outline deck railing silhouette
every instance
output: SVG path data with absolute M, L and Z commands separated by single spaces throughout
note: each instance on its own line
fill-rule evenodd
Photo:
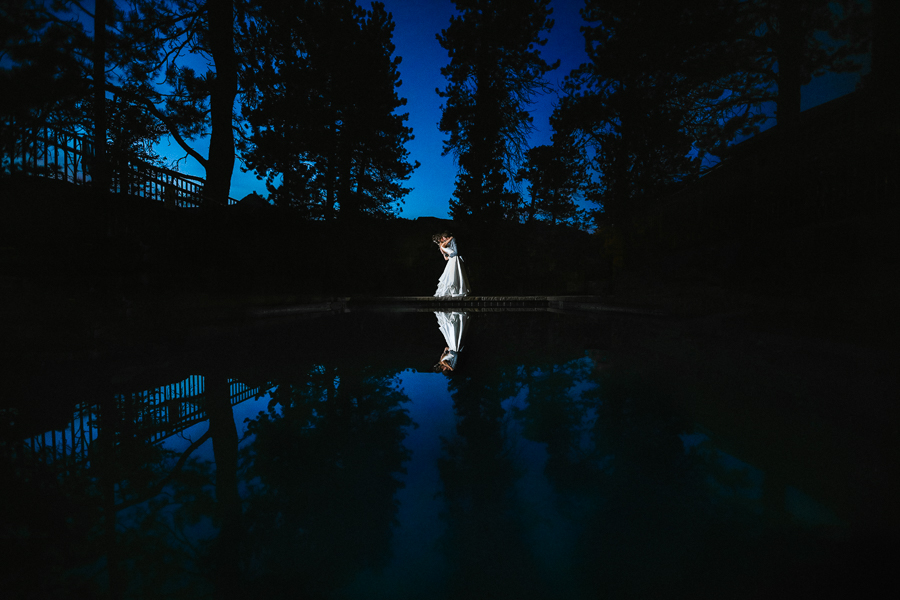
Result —
M 16 173 L 51 178 L 75 184 L 88 184 L 92 182 L 91 170 L 94 154 L 93 144 L 89 137 L 49 125 L 24 125 L 4 119 L 0 124 L 0 174 Z M 140 160 L 121 156 L 112 151 L 109 156 L 110 176 L 110 191 L 164 202 L 171 207 L 200 207 L 205 182 L 203 178 L 182 173 Z M 236 204 L 236 199 L 229 198 L 228 205 Z
M 121 417 L 129 419 L 141 439 L 150 443 L 159 442 L 207 419 L 204 407 L 205 381 L 203 376 L 190 376 L 179 382 L 130 394 L 115 394 L 114 402 Z M 45 464 L 53 464 L 66 469 L 85 466 L 89 463 L 92 446 L 97 439 L 100 428 L 100 406 L 96 403 L 78 404 L 71 421 L 63 429 L 47 431 L 24 440 L 10 448 L 21 457 L 27 457 Z M 262 395 L 272 388 L 267 384 L 251 387 L 237 380 L 229 380 L 229 397 L 231 406 Z

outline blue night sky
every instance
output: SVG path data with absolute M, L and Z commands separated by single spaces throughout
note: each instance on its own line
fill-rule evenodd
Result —
M 449 24 L 449 20 L 455 9 L 451 0 L 383 0 L 387 10 L 392 13 L 396 25 L 394 33 L 395 55 L 403 58 L 400 67 L 402 83 L 398 93 L 409 101 L 403 110 L 409 113 L 408 125 L 412 127 L 415 138 L 408 146 L 411 161 L 422 163 L 405 185 L 414 189 L 407 197 L 400 217 L 412 219 L 422 216 L 448 218 L 448 203 L 454 188 L 456 167 L 452 156 L 442 156 L 443 134 L 436 128 L 440 117 L 441 99 L 434 90 L 446 86 L 439 70 L 448 63 L 448 56 L 436 40 L 436 35 Z M 550 0 L 555 23 L 542 52 L 548 64 L 560 59 L 560 67 L 547 75 L 552 86 L 559 87 L 564 77 L 585 60 L 579 10 L 583 5 L 583 0 Z M 860 73 L 821 76 L 803 89 L 803 109 L 808 108 L 853 91 Z M 549 120 L 555 99 L 552 93 L 535 99 L 533 107 L 534 129 L 530 140 L 532 145 L 548 143 L 551 135 Z M 264 182 L 257 180 L 254 174 L 241 172 L 238 160 L 232 181 L 231 197 L 239 199 L 254 191 L 267 195 Z M 181 158 L 185 153 L 173 143 L 164 143 L 156 150 L 170 160 Z M 203 177 L 204 171 L 192 159 L 180 162 L 182 171 Z M 361 6 L 368 7 L 368 1 L 357 0 Z M 205 154 L 204 144 L 198 143 L 198 148 Z

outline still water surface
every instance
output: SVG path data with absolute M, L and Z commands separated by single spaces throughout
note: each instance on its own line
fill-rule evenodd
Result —
M 772 335 L 749 327 L 700 327 L 634 318 L 589 317 L 536 313 L 353 313 L 269 326 L 268 330 L 217 332 L 215 339 L 178 341 L 140 357 L 86 367 L 70 385 L 37 386 L 35 409 L 22 402 L 2 408 L 4 586 L 16 597 L 145 598 L 263 597 L 272 598 L 716 598 L 833 591 L 838 585 L 853 593 L 879 579 L 896 559 L 896 433 L 895 378 L 874 353 Z

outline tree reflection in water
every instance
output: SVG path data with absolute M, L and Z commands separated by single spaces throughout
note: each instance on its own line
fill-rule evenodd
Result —
M 521 518 L 515 484 L 520 475 L 505 429 L 505 413 L 500 400 L 513 394 L 518 385 L 504 370 L 485 373 L 485 368 L 469 363 L 464 374 L 449 381 L 457 419 L 456 434 L 443 441 L 444 455 L 438 463 L 446 506 L 444 516 L 447 527 L 442 544 L 450 565 L 449 598 L 483 597 L 498 598 L 523 598 L 533 594 L 538 583 L 535 577 L 534 560 L 524 539 L 527 529 Z
M 250 421 L 241 453 L 225 375 L 208 371 L 204 402 L 209 427 L 183 452 L 173 452 L 153 439 L 133 395 L 102 402 L 89 466 L 79 467 L 37 460 L 25 464 L 9 443 L 2 444 L 0 510 L 4 543 L 13 551 L 0 568 L 6 591 L 16 598 L 74 597 L 119 598 L 240 597 L 249 590 L 278 597 L 327 596 L 365 566 L 380 567 L 389 560 L 391 533 L 397 510 L 395 496 L 409 451 L 402 446 L 410 419 L 401 405 L 409 399 L 396 386 L 396 374 L 332 363 L 313 365 L 278 376 L 268 409 Z M 196 458 L 195 450 L 211 440 L 213 461 Z
M 645 380 L 638 374 L 623 369 L 604 372 L 598 379 L 597 387 L 583 394 L 595 413 L 589 455 L 576 466 L 579 475 L 566 478 L 568 493 L 588 499 L 591 510 L 584 515 L 576 553 L 581 563 L 577 571 L 582 574 L 584 589 L 601 589 L 614 597 L 631 594 L 636 597 L 683 596 L 708 597 L 716 571 L 717 543 L 728 539 L 715 537 L 725 533 L 727 504 L 718 502 L 709 492 L 702 464 L 686 452 L 680 435 L 694 426 L 679 414 L 668 409 L 672 391 L 664 386 Z
M 245 370 L 205 366 L 207 423 L 197 424 L 187 448 L 175 453 L 152 439 L 135 394 L 101 395 L 92 425 L 100 429 L 87 463 L 74 464 L 39 460 L 12 443 L 0 444 L 0 532 L 8 558 L 0 563 L 3 591 L 12 597 L 193 598 L 258 595 L 267 597 L 430 598 L 761 597 L 796 579 L 795 566 L 828 564 L 821 541 L 837 529 L 806 529 L 786 512 L 785 493 L 803 473 L 774 452 L 768 465 L 723 461 L 725 443 L 696 433 L 694 408 L 714 406 L 717 415 L 763 396 L 756 394 L 731 403 L 717 383 L 741 372 L 745 359 L 705 374 L 697 351 L 663 369 L 657 357 L 685 354 L 685 343 L 626 328 L 620 340 L 612 334 L 617 322 L 562 319 L 557 315 L 473 314 L 462 365 L 448 376 L 432 373 L 436 335 L 433 313 L 327 322 L 320 331 L 337 332 L 282 358 L 247 360 Z M 240 427 L 228 402 L 228 376 L 272 383 L 268 406 Z M 780 438 L 735 427 L 745 448 L 754 449 Z M 348 352 L 344 339 L 360 339 L 359 352 Z M 843 466 L 825 459 L 823 471 Z M 429 384 L 413 388 L 414 378 L 424 378 Z M 0 434 L 14 431 L 3 421 Z M 684 362 L 701 366 L 686 372 Z
M 389 562 L 392 531 L 398 508 L 394 493 L 402 486 L 399 477 L 410 452 L 403 446 L 404 430 L 411 422 L 402 404 L 409 399 L 396 386 L 396 374 L 331 364 L 315 364 L 293 376 L 278 379 L 267 411 L 249 423 L 248 432 L 255 437 L 246 456 L 247 511 L 249 575 L 255 591 L 273 597 L 321 597 L 346 583 L 356 572 L 367 567 L 381 568 Z
M 558 347 L 548 360 L 522 365 L 510 360 L 470 361 L 465 376 L 451 377 L 450 386 L 457 418 L 455 434 L 444 441 L 444 455 L 439 466 L 444 487 L 446 532 L 442 544 L 453 569 L 449 597 L 590 598 L 599 594 L 614 597 L 717 597 L 736 588 L 760 589 L 753 577 L 762 564 L 774 574 L 777 560 L 761 560 L 773 535 L 757 505 L 721 496 L 711 482 L 717 466 L 701 453 L 686 451 L 683 435 L 695 426 L 678 407 L 683 398 L 665 382 L 623 366 L 603 364 L 599 353 L 567 352 Z M 540 478 L 526 472 L 541 465 L 552 506 L 542 505 Z M 796 545 L 773 554 L 782 557 L 796 549 Z
M 162 445 L 150 443 L 149 424 L 136 417 L 142 408 L 137 395 L 108 395 L 99 402 L 99 418 L 91 424 L 99 430 L 88 463 L 74 465 L 45 456 L 29 454 L 13 444 L 1 444 L 3 491 L 0 497 L 4 546 L 10 551 L 6 560 L 0 561 L 4 592 L 15 598 L 107 598 L 149 597 L 164 590 L 186 596 L 207 595 L 211 587 L 206 577 L 197 577 L 203 542 L 196 535 L 184 536 L 185 531 L 198 523 L 214 501 L 206 488 L 211 480 L 211 467 L 189 457 L 199 444 L 192 445 L 184 454 L 172 452 Z

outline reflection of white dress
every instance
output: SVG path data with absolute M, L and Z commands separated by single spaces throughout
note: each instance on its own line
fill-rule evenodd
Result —
M 469 286 L 462 258 L 458 253 L 455 239 L 451 239 L 447 247 L 442 248 L 442 252 L 449 257 L 443 273 L 439 279 L 437 290 L 434 296 L 464 296 L 470 292 Z
M 441 357 L 441 361 L 445 361 L 453 368 L 455 368 L 459 353 L 463 348 L 463 339 L 467 331 L 466 325 L 469 317 L 466 313 L 454 312 L 435 312 L 438 322 L 439 328 L 444 337 L 448 349 L 444 353 Z

